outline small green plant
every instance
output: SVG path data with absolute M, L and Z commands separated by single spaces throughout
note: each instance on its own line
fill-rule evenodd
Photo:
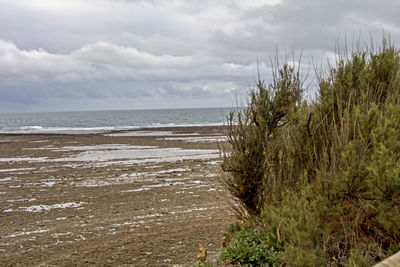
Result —
M 250 264 L 253 266 L 280 266 L 278 262 L 278 255 L 279 251 L 283 250 L 283 245 L 279 242 L 275 236 L 265 233 L 261 230 L 256 228 L 244 228 L 236 232 L 228 232 L 225 236 L 229 241 L 220 256 L 221 260 L 227 261 L 231 263 Z

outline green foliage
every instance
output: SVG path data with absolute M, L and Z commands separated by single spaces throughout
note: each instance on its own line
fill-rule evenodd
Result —
M 231 232 L 232 229 L 229 229 L 225 236 L 230 241 L 223 251 L 220 256 L 221 259 L 233 263 L 249 264 L 252 266 L 280 266 L 278 259 L 278 252 L 284 248 L 274 235 L 267 234 L 256 228 L 244 228 L 236 232 Z
M 302 103 L 301 84 L 298 72 L 286 65 L 276 72 L 272 83 L 267 86 L 261 81 L 251 93 L 248 107 L 238 114 L 232 114 L 228 124 L 228 145 L 223 148 L 223 169 L 228 172 L 224 179 L 225 184 L 251 217 L 257 217 L 268 233 L 275 233 L 286 247 L 273 255 L 279 262 L 291 266 L 370 266 L 396 251 L 400 241 L 400 52 L 384 41 L 381 50 L 355 52 L 348 58 L 342 57 L 326 76 L 319 75 L 319 98 L 313 103 Z M 228 243 L 228 247 L 235 242 L 236 255 L 246 255 L 254 243 L 236 242 L 237 238 Z
M 273 81 L 267 85 L 261 81 L 257 85 L 256 89 L 251 90 L 248 108 L 238 112 L 237 114 L 231 113 L 228 119 L 228 132 L 229 146 L 221 148 L 223 159 L 223 170 L 231 174 L 224 179 L 224 183 L 234 197 L 238 198 L 246 211 L 251 215 L 259 215 L 263 207 L 264 201 L 271 196 L 266 190 L 268 186 L 265 186 L 266 181 L 270 186 L 280 186 L 280 181 L 276 179 L 275 170 L 266 162 L 279 160 L 279 147 L 270 145 L 279 143 L 275 141 L 279 138 L 279 130 L 285 126 L 296 111 L 300 103 L 302 91 L 301 84 L 298 71 L 288 65 L 284 65 L 280 70 L 275 73 Z M 265 179 L 265 175 L 271 175 L 269 179 Z

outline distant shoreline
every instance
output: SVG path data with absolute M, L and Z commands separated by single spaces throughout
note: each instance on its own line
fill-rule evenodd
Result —
M 110 134 L 118 133 L 143 132 L 149 132 L 148 136 L 152 136 L 151 132 L 157 133 L 158 132 L 171 132 L 172 135 L 177 134 L 183 135 L 196 133 L 200 135 L 205 134 L 212 134 L 219 135 L 224 133 L 226 125 L 208 125 L 200 126 L 196 125 L 194 126 L 169 126 L 139 127 L 134 129 L 118 130 L 108 130 L 100 132 L 89 132 L 85 133 L 81 132 L 74 133 L 62 132 L 49 132 L 15 133 L 1 133 L 0 131 L 0 136 L 53 136 L 51 135 L 58 136 L 70 136 L 68 135 L 79 136 L 98 135 L 102 136 Z

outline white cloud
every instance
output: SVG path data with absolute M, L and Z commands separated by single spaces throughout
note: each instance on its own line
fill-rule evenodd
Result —
M 234 89 L 244 91 L 253 84 L 257 76 L 257 60 L 262 73 L 267 79 L 269 72 L 264 63 L 275 54 L 276 45 L 283 53 L 303 50 L 303 64 L 307 65 L 312 58 L 317 62 L 334 58 L 335 42 L 345 34 L 358 37 L 360 32 L 368 42 L 371 35 L 379 41 L 385 29 L 390 32 L 395 43 L 400 40 L 400 18 L 397 13 L 400 8 L 400 2 L 387 0 L 377 1 L 370 0 L 332 1 L 308 0 L 251 0 L 247 1 L 231 0 L 212 1 L 184 0 L 26 0 L 0 0 L 0 103 L 0 111 L 16 109 L 22 111 L 40 109 L 79 109 L 80 104 L 86 108 L 114 108 L 130 101 L 142 107 L 150 107 L 156 102 L 166 107 L 187 104 L 191 106 L 214 105 L 229 105 L 235 101 Z
M 247 86 L 255 70 L 255 65 L 243 65 L 232 63 L 225 63 L 219 59 L 208 57 L 201 57 L 162 55 L 156 55 L 146 52 L 142 52 L 133 47 L 127 47 L 105 42 L 100 42 L 89 44 L 65 54 L 50 53 L 42 49 L 32 50 L 22 50 L 12 43 L 0 39 L 0 95 L 0 99 L 19 102 L 49 108 L 56 108 L 53 103 L 61 103 L 75 109 L 76 102 L 81 103 L 91 102 L 106 108 L 111 108 L 99 99 L 111 99 L 120 106 L 121 99 L 130 99 L 134 102 L 138 99 L 147 99 L 147 104 L 156 101 L 161 103 L 165 102 L 164 107 L 175 106 L 161 97 L 169 98 L 171 100 L 195 98 L 200 105 L 212 104 L 216 105 L 216 99 L 226 104 L 231 102 L 226 96 L 234 94 L 233 88 L 237 88 Z M 2 103 L 2 108 L 19 107 L 21 105 L 10 105 Z M 205 98 L 213 98 L 213 101 L 205 101 Z M 194 101 L 179 101 L 183 104 Z M 85 109 L 91 105 L 84 104 Z M 153 101 L 148 98 L 153 97 Z
M 246 8 L 244 9 L 252 8 L 254 9 L 263 7 L 264 6 L 274 6 L 280 4 L 284 1 L 280 0 L 248 0 L 246 1 L 237 1 L 237 5 L 238 4 L 240 8 Z
M 188 56 L 154 55 L 150 53 L 138 51 L 136 48 L 121 46 L 105 42 L 99 42 L 90 44 L 66 54 L 53 54 L 41 49 L 27 51 L 19 49 L 12 43 L 0 39 L 0 74 L 4 76 L 13 75 L 24 80 L 31 78 L 35 80 L 48 79 L 49 77 L 58 78 L 58 75 L 65 77 L 77 78 L 78 76 L 82 79 L 104 78 L 104 74 L 109 77 L 122 75 L 126 75 L 128 71 L 137 69 L 141 71 L 150 70 L 154 71 L 163 70 L 191 69 L 207 64 L 201 59 L 195 60 Z
M 87 67 L 82 65 L 67 56 L 54 54 L 49 53 L 42 49 L 33 50 L 27 51 L 18 49 L 14 44 L 0 39 L 0 75 L 4 77 L 2 81 L 6 78 L 11 76 L 14 79 L 18 79 L 21 81 L 26 81 L 39 80 L 45 76 L 54 75 L 71 72 L 71 70 L 78 72 L 83 70 Z
M 185 56 L 180 56 L 162 55 L 158 56 L 145 52 L 141 52 L 132 47 L 125 47 L 105 42 L 99 42 L 87 45 L 80 49 L 72 52 L 71 56 L 83 62 L 90 64 L 110 65 L 119 66 L 124 66 L 134 68 L 146 69 L 151 68 L 155 69 L 160 68 L 185 68 L 190 67 L 193 63 L 192 58 Z

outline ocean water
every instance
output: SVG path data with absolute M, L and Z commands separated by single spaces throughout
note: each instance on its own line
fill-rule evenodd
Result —
M 18 133 L 22 134 L 35 133 L 98 133 L 114 131 L 135 129 L 153 127 L 176 126 L 203 126 L 222 125 L 229 112 L 233 110 L 232 108 L 198 108 L 194 109 L 176 109 L 154 110 L 135 110 L 91 111 L 57 112 L 23 113 L 0 113 L 0 133 Z

